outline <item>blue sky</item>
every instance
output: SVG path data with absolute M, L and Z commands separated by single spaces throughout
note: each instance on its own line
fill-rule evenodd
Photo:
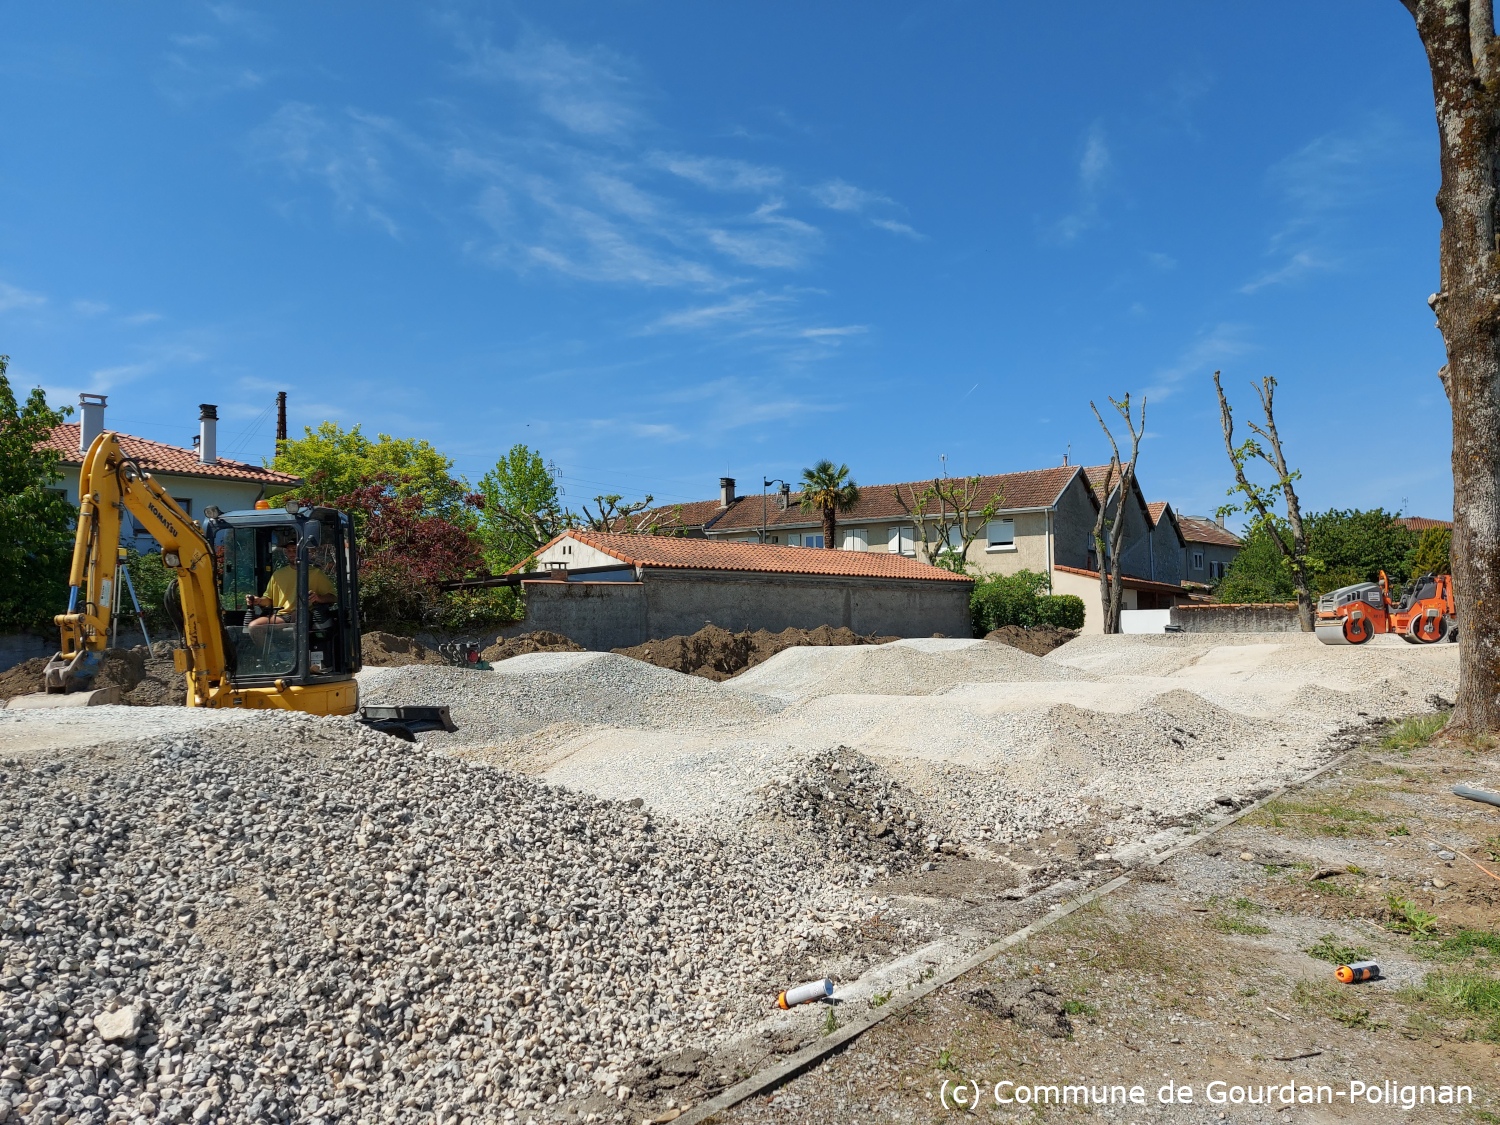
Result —
M 12 355 L 12 380 L 71 403 L 82 390 L 108 393 L 111 428 L 188 445 L 202 400 L 220 405 L 222 454 L 257 461 L 271 452 L 273 393 L 288 389 L 293 429 L 327 420 L 433 441 L 473 480 L 517 441 L 555 460 L 574 507 L 603 491 L 677 501 L 712 496 L 726 471 L 746 492 L 828 456 L 871 484 L 951 473 L 1010 471 L 1107 456 L 1088 403 L 1129 392 L 1149 399 L 1140 470 L 1149 496 L 1200 513 L 1219 505 L 1229 478 L 1209 374 L 1218 366 L 1243 419 L 1251 414 L 1250 380 L 1275 375 L 1288 457 L 1302 470 L 1304 506 L 1385 506 L 1438 517 L 1451 513 L 1449 410 L 1436 376 L 1443 350 L 1424 299 L 1437 285 L 1436 147 L 1428 73 L 1412 23 L 1398 2 L 1143 5 L 647 3 L 559 1 L 518 5 L 6 5 L 0 71 L 0 352 Z

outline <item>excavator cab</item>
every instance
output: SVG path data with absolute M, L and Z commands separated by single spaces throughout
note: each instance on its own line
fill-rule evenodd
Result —
M 237 689 L 278 684 L 309 686 L 346 680 L 361 668 L 357 552 L 350 516 L 330 508 L 306 507 L 211 513 L 202 528 L 213 549 L 218 581 L 220 614 L 232 676 Z M 254 604 L 268 598 L 270 606 Z

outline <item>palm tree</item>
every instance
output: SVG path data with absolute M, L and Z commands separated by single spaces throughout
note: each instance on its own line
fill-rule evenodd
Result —
M 849 478 L 849 469 L 846 463 L 836 468 L 831 461 L 824 459 L 802 472 L 802 494 L 800 506 L 803 511 L 821 511 L 823 520 L 825 548 L 836 548 L 836 512 L 849 512 L 858 502 L 860 495 L 857 484 Z

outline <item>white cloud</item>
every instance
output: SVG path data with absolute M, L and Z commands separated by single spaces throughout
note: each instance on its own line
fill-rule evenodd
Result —
M 840 211 L 856 212 L 861 211 L 872 205 L 892 202 L 887 197 L 857 187 L 839 179 L 835 179 L 813 187 L 810 192 L 817 201 L 827 208 Z
M 1153 382 L 1142 395 L 1156 402 L 1174 393 L 1178 384 L 1187 378 L 1206 378 L 1226 360 L 1241 356 L 1254 350 L 1254 345 L 1246 339 L 1247 325 L 1223 321 L 1202 331 L 1182 349 L 1175 361 L 1152 372 L 1150 376 Z
M 509 51 L 473 34 L 460 34 L 460 42 L 471 54 L 470 74 L 491 81 L 509 81 L 528 93 L 542 112 L 571 131 L 592 138 L 624 139 L 644 123 L 630 79 L 632 67 L 621 57 L 601 46 L 578 52 L 560 42 L 527 31 Z
M 782 170 L 737 160 L 714 157 L 696 157 L 678 154 L 654 153 L 648 158 L 650 163 L 675 175 L 712 190 L 730 192 L 760 192 L 780 187 L 787 177 Z
M 863 334 L 869 331 L 868 326 L 860 325 L 852 325 L 848 326 L 807 328 L 796 334 L 803 338 L 831 340 L 835 338 Z
M 740 295 L 712 305 L 681 310 L 663 315 L 642 329 L 642 334 L 651 334 L 664 331 L 692 331 L 729 322 L 742 322 L 753 313 L 757 312 L 774 303 L 784 303 L 791 298 L 761 293 Z
M 1112 170 L 1112 160 L 1101 123 L 1096 122 L 1090 128 L 1084 139 L 1084 148 L 1078 164 L 1077 179 L 1077 206 L 1071 214 L 1065 216 L 1054 225 L 1054 233 L 1062 242 L 1071 242 L 1099 222 L 1102 195 Z
M 1310 251 L 1297 251 L 1281 266 L 1265 273 L 1242 286 L 1238 291 L 1244 294 L 1252 294 L 1268 286 L 1293 283 L 1310 273 L 1336 268 L 1336 263 L 1322 258 Z
M 921 241 L 926 237 L 907 224 L 893 220 L 876 218 L 870 220 L 872 225 L 890 232 L 907 236 Z
M 46 298 L 39 294 L 33 293 L 0 281 L 0 312 L 18 309 L 38 308 L 46 303 Z
M 87 317 L 93 317 L 109 311 L 110 307 L 108 304 L 80 299 L 72 302 L 73 309 L 81 315 Z

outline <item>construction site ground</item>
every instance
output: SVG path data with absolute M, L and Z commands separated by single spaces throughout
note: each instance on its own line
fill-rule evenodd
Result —
M 1500 882 L 1475 864 L 1500 875 L 1500 810 L 1452 795 L 1455 779 L 1500 772 L 1493 750 L 1427 739 L 1440 719 L 1424 716 L 1366 734 L 1333 770 L 1290 790 L 1159 864 L 1133 867 L 1127 882 L 875 1026 L 794 1078 L 706 1118 L 713 1122 L 921 1122 L 1102 1119 L 1111 1121 L 1254 1122 L 1417 1120 L 1500 1122 Z M 1380 979 L 1350 986 L 1334 980 L 1338 961 L 1378 960 Z M 1055 1005 L 1010 1006 L 1031 981 L 1055 992 Z M 1105 1104 L 1061 1103 L 1068 1086 L 1085 1086 Z M 851 1005 L 829 1007 L 825 1030 L 863 1014 Z M 1017 1087 L 1045 1088 L 1029 1105 L 1017 1099 Z M 1350 1103 L 1351 1082 L 1378 1088 Z M 1464 1104 L 1433 1104 L 1449 1088 Z

